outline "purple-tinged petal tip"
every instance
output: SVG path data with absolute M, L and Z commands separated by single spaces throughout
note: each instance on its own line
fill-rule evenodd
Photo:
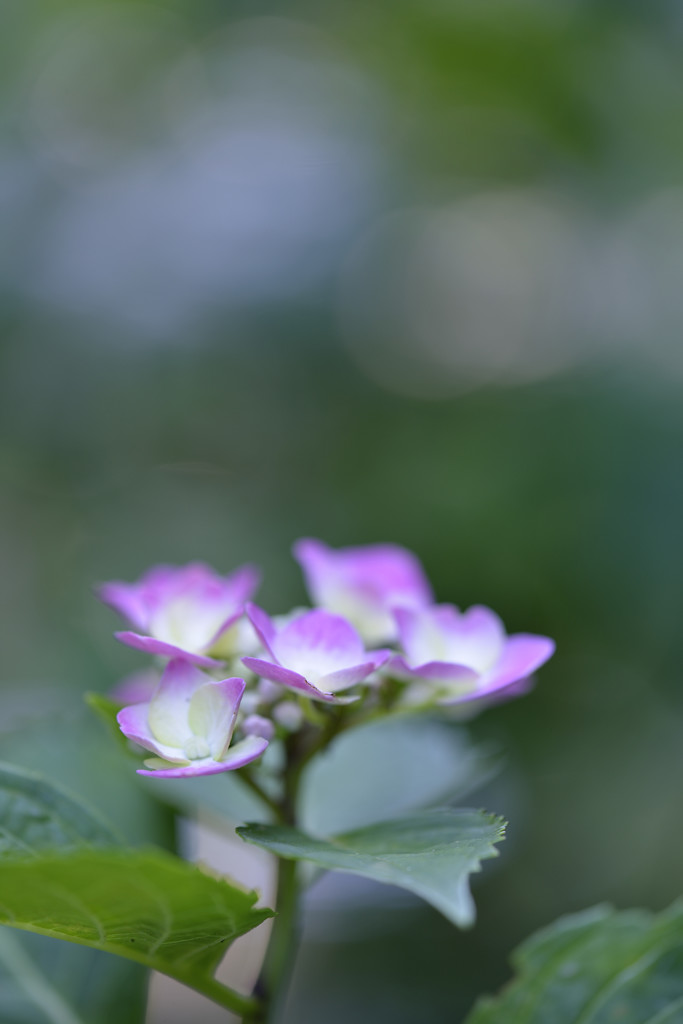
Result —
M 213 668 L 220 667 L 221 662 L 203 655 L 188 651 L 166 642 L 148 636 L 144 636 L 130 631 L 119 631 L 114 634 L 116 639 L 128 646 L 146 653 L 172 659 L 180 659 L 205 668 Z
M 166 769 L 138 769 L 137 773 L 144 776 L 162 778 L 185 778 L 216 774 L 241 768 L 255 760 L 263 754 L 268 745 L 268 740 L 258 736 L 248 736 L 243 740 L 230 749 L 226 756 L 220 761 L 210 759 L 192 764 Z

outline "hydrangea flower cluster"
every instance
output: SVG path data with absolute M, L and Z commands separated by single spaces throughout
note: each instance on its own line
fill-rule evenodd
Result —
M 245 565 L 224 578 L 200 562 L 181 567 L 163 565 L 151 569 L 135 583 L 112 582 L 101 585 L 98 596 L 126 619 L 133 629 L 115 634 L 122 643 L 167 661 L 161 673 L 143 672 L 125 680 L 114 694 L 124 706 L 117 715 L 118 725 L 128 738 L 152 754 L 139 773 L 168 778 L 210 774 L 240 768 L 259 758 L 273 738 L 298 729 L 311 714 L 310 701 L 330 706 L 383 707 L 387 712 L 486 702 L 515 696 L 527 689 L 530 677 L 555 651 L 551 638 L 529 634 L 507 635 L 501 619 L 487 607 L 475 606 L 464 612 L 449 604 L 434 604 L 432 588 L 417 557 L 400 546 L 383 544 L 333 549 L 318 540 L 306 539 L 296 542 L 293 552 L 302 569 L 313 606 L 273 618 L 251 601 L 261 579 L 257 570 Z

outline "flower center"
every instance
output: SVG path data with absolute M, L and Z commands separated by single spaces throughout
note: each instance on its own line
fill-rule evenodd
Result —
M 207 740 L 202 737 L 196 736 L 192 736 L 185 744 L 183 749 L 185 755 L 189 760 L 193 760 L 205 758 L 210 755 L 210 749 Z

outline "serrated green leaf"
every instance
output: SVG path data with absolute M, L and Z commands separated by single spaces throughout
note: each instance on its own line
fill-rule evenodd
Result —
M 241 1007 L 245 1001 L 213 980 L 212 974 L 232 940 L 260 923 L 272 912 L 252 909 L 257 896 L 206 874 L 169 853 L 151 850 L 138 851 L 121 848 L 110 829 L 82 804 L 38 775 L 7 765 L 0 765 L 0 924 L 110 952 L 171 975 L 229 1007 Z M 10 942 L 0 946 L 0 960 L 8 970 L 21 969 L 16 981 L 33 977 L 33 986 L 65 1020 L 74 1013 L 46 976 L 40 972 L 25 951 Z
M 131 1024 L 142 1020 L 146 998 L 146 972 L 138 964 L 115 960 L 93 950 L 64 947 L 58 956 L 54 944 L 42 936 L 14 935 L 2 928 L 0 932 L 0 1020 L 25 1024 L 60 1024 L 72 1021 L 119 1022 L 122 1013 Z M 73 797 L 37 774 L 10 765 L 0 764 L 0 871 L 8 858 L 36 858 L 47 850 L 113 846 L 119 841 L 106 824 L 93 812 Z M 107 1005 L 115 991 L 118 1016 Z
M 420 896 L 439 910 L 455 924 L 465 927 L 474 922 L 475 910 L 469 887 L 469 875 L 479 869 L 481 860 L 498 855 L 493 845 L 503 839 L 505 823 L 499 818 L 481 811 L 444 808 L 422 812 L 326 839 L 313 838 L 294 828 L 254 824 L 236 829 L 242 838 L 285 858 L 312 862 L 320 867 L 357 874 L 406 889 Z
M 31 721 L 0 736 L 0 757 L 3 762 L 12 762 L 12 771 L 21 771 L 15 766 L 23 765 L 26 777 L 32 777 L 36 769 L 49 777 L 48 787 L 55 781 L 65 786 L 73 802 L 91 816 L 89 828 L 93 826 L 93 814 L 87 807 L 106 808 L 107 819 L 114 822 L 116 832 L 132 843 L 172 844 L 173 838 L 172 815 L 144 792 L 124 753 L 112 743 L 103 742 L 101 732 L 89 711 L 85 708 Z M 127 1024 L 142 1024 L 145 1011 L 148 972 L 139 964 L 73 945 L 58 945 L 43 936 L 16 933 L 16 939 L 44 976 L 46 983 L 58 990 L 69 1005 L 76 1006 L 88 1024 L 119 1024 L 123 1018 Z M 37 1014 L 11 979 L 9 970 L 0 973 L 0 1020 L 20 1024 L 30 1024 Z M 80 806 L 78 798 L 86 801 Z M 43 1016 L 36 1019 L 43 1024 Z
M 517 976 L 497 999 L 488 997 L 480 1001 L 467 1019 L 467 1024 L 617 1024 L 681 1024 L 683 1020 L 683 902 L 679 902 L 658 916 L 642 910 L 618 912 L 604 906 L 563 918 L 531 937 L 512 957 Z
M 0 923 L 24 930 L 66 940 L 122 956 L 162 972 L 194 988 L 228 1008 L 242 1013 L 251 1003 L 213 980 L 213 973 L 231 942 L 272 915 L 270 910 L 253 908 L 258 894 L 243 891 L 161 850 L 92 849 L 62 854 L 48 854 L 22 859 L 8 859 L 0 863 Z

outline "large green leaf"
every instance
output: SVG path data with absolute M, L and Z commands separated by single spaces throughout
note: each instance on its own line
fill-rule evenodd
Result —
M 0 923 L 41 935 L 59 938 L 121 956 L 173 976 L 228 1007 L 242 1008 L 244 1000 L 213 980 L 213 974 L 230 942 L 272 914 L 269 910 L 253 910 L 256 894 L 247 893 L 161 850 L 128 850 L 120 847 L 110 829 L 82 804 L 37 775 L 6 765 L 0 765 Z M 58 987 L 17 943 L 0 940 L 0 975 L 10 973 L 13 983 L 7 997 L 16 1002 L 18 988 L 44 1000 L 38 1007 L 46 1020 L 78 1019 Z M 11 1019 L 0 992 L 1 1020 Z M 54 1016 L 44 1016 L 47 1005 Z
M 323 868 L 353 873 L 407 889 L 425 899 L 456 924 L 464 927 L 474 922 L 475 910 L 469 887 L 469 874 L 478 870 L 481 860 L 498 854 L 493 845 L 503 839 L 505 823 L 499 818 L 481 811 L 444 808 L 419 813 L 324 839 L 315 838 L 291 827 L 251 824 L 236 830 L 244 839 L 285 858 L 309 861 Z
M 148 973 L 137 964 L 108 957 L 98 951 L 64 945 L 57 948 L 54 943 L 39 935 L 13 935 L 3 928 L 0 932 L 0 1020 L 5 1024 L 60 1024 L 71 1021 L 116 1024 L 124 1018 L 132 1024 L 143 1021 Z M 45 850 L 111 846 L 118 841 L 106 824 L 76 799 L 36 774 L 10 765 L 0 764 L 0 871 L 8 858 L 36 858 Z
M 162 972 L 194 988 L 228 1008 L 242 1013 L 251 1003 L 213 980 L 213 973 L 231 942 L 273 914 L 267 909 L 253 909 L 257 894 L 245 892 L 163 851 L 90 848 L 65 854 L 45 854 L 23 859 L 7 859 L 0 864 L 0 923 L 120 955 Z
M 603 906 L 563 918 L 533 936 L 519 948 L 512 958 L 517 977 L 498 998 L 487 998 L 479 1002 L 468 1018 L 467 1024 L 615 1024 L 679 1024 L 683 1021 L 683 902 L 679 902 L 658 916 L 642 910 L 618 912 Z

